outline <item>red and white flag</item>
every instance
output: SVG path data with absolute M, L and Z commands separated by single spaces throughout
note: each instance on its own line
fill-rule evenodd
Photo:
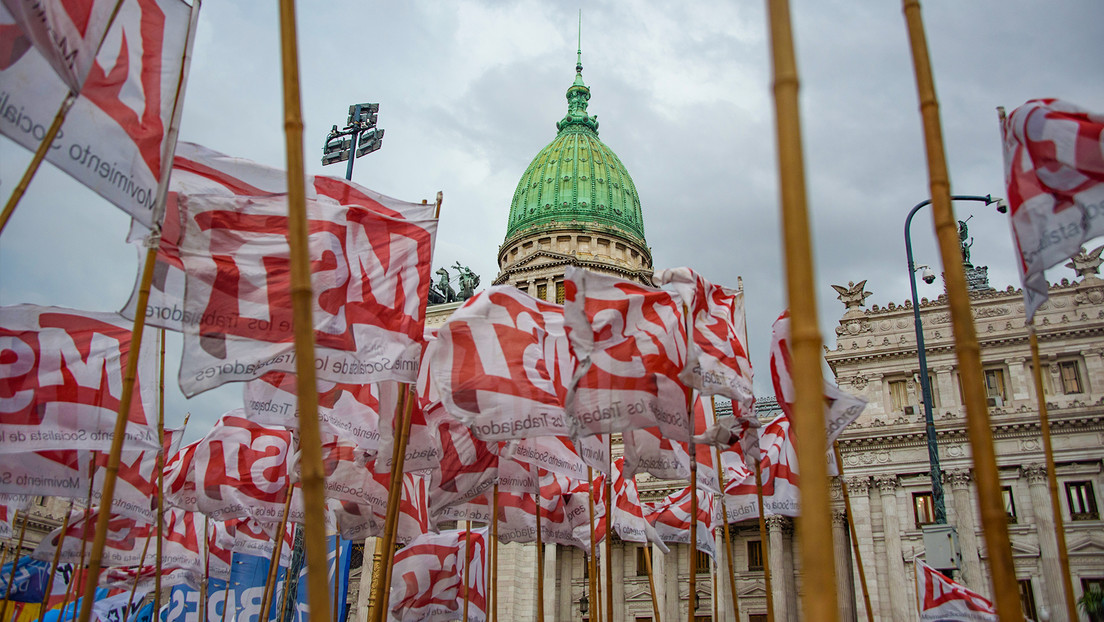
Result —
M 225 414 L 210 432 L 199 442 L 194 455 L 196 498 L 196 508 L 214 520 L 251 517 L 263 522 L 277 522 L 281 517 L 289 483 L 288 467 L 292 441 L 291 431 L 284 429 L 261 426 L 240 416 L 240 410 Z
M 469 429 L 458 422 L 449 421 L 439 427 L 442 454 L 440 468 L 431 472 L 429 491 L 430 515 L 436 518 L 446 507 L 467 501 L 492 490 L 498 476 L 499 456 L 497 443 L 489 444 L 474 437 Z
M 634 542 L 655 542 L 665 553 L 669 550 L 645 516 L 645 509 L 640 500 L 635 479 L 624 476 L 624 456 L 615 461 L 612 483 L 612 522 L 614 530 L 622 540 Z
M 680 491 L 673 493 L 663 500 L 652 504 L 646 518 L 654 527 L 657 534 L 664 542 L 688 544 L 690 540 L 689 530 L 692 518 L 691 509 L 693 487 L 685 487 Z M 714 495 L 706 490 L 697 489 L 696 540 L 696 548 L 716 559 L 716 549 L 713 535 L 714 511 Z
M 799 475 L 796 451 L 791 434 L 789 419 L 782 415 L 759 430 L 760 463 L 765 515 L 777 514 L 791 517 L 799 515 Z M 725 499 L 728 523 L 738 522 L 746 519 L 758 517 L 757 493 L 754 472 L 746 471 L 747 475 L 742 479 L 734 477 L 726 482 Z
M 414 402 L 408 403 L 410 420 L 409 433 L 404 455 L 403 470 L 408 473 L 438 468 L 441 461 L 441 443 L 438 437 L 440 424 L 446 420 L 441 411 L 427 410 L 420 399 L 412 393 L 408 398 Z M 394 445 L 396 426 L 394 406 L 405 386 L 394 382 L 381 382 L 377 388 L 380 393 L 379 447 L 374 465 L 377 472 L 390 474 L 394 455 Z
M 38 452 L 8 453 L 0 454 L 0 493 L 13 493 L 63 497 L 84 500 L 89 490 L 89 469 L 92 452 L 73 450 L 47 450 Z
M 449 414 L 472 428 L 477 437 L 487 440 L 503 440 L 567 434 L 563 405 L 574 368 L 564 327 L 564 312 L 562 306 L 536 299 L 511 286 L 493 286 L 470 299 L 450 317 L 427 348 L 426 354 L 441 401 Z
M 486 618 L 487 529 L 472 530 L 469 536 L 465 530 L 451 530 L 436 534 L 426 534 L 416 539 L 395 554 L 390 597 L 390 609 L 388 619 L 397 622 L 433 622 L 457 619 L 463 608 L 464 591 L 468 590 L 468 622 L 483 622 Z M 464 579 L 465 558 L 470 558 L 467 580 Z
M 205 536 L 203 516 L 197 514 L 174 509 L 166 510 L 165 527 L 162 552 L 162 563 L 165 570 L 182 569 L 201 574 L 203 570 L 202 555 L 202 541 Z M 145 540 L 151 536 L 156 537 L 156 525 L 142 522 L 112 513 L 108 522 L 108 528 L 102 559 L 103 566 L 140 566 Z M 98 519 L 99 509 L 93 511 L 77 510 L 70 512 L 70 519 L 63 542 L 61 528 L 56 529 L 40 542 L 32 555 L 36 559 L 50 562 L 60 541 L 61 544 L 60 562 L 66 563 L 88 563 L 91 547 L 85 547 L 83 562 L 81 558 L 82 539 L 91 540 Z M 147 551 L 148 558 L 152 559 L 152 551 Z
M 24 511 L 29 507 L 31 495 L 23 494 L 0 493 L 0 538 L 12 538 L 12 525 L 16 512 L 20 512 Z
M 201 441 L 196 441 L 183 447 L 177 452 L 166 457 L 163 480 L 163 492 L 167 503 L 171 506 L 189 511 L 198 511 L 197 500 L 195 463 L 196 452 Z
M 530 464 L 576 480 L 586 480 L 588 473 L 588 467 L 600 467 L 600 471 L 608 471 L 609 458 L 605 435 L 594 435 L 573 440 L 565 436 L 545 436 L 507 441 L 503 447 L 501 457 Z
M 252 519 L 236 519 L 232 521 L 234 528 L 234 541 L 231 551 L 271 559 L 276 542 L 271 532 L 277 531 L 279 522 L 262 524 Z M 282 535 L 284 539 L 281 545 L 280 566 L 290 566 L 294 542 L 293 532 L 295 525 L 288 525 Z
M 154 449 L 143 451 L 123 451 L 120 455 L 115 488 L 111 508 L 112 513 L 131 517 L 141 521 L 151 523 L 156 521 L 156 501 L 158 488 L 157 467 L 158 452 Z M 94 506 L 100 505 L 104 480 L 108 461 L 108 454 L 97 451 L 95 457 L 97 466 L 92 488 L 92 501 Z M 176 454 L 182 436 L 182 430 L 165 430 L 165 456 Z
M 184 312 L 197 323 L 185 325 L 185 343 L 180 372 L 181 390 L 190 396 L 228 382 L 250 380 L 270 371 L 294 371 L 296 354 L 293 341 L 286 196 L 246 197 L 191 195 L 181 202 L 186 231 L 179 248 L 187 276 Z M 319 379 L 358 384 L 388 380 L 413 383 L 417 380 L 436 220 L 402 220 L 353 206 L 339 206 L 315 200 L 308 202 L 308 243 L 310 255 L 316 366 Z
M 0 63 L 0 132 L 27 148 L 35 151 L 53 120 L 52 116 L 70 89 L 79 93 L 46 159 L 148 227 L 154 225 L 154 205 L 163 170 L 171 156 L 166 135 L 172 121 L 182 76 L 192 8 L 180 0 L 126 0 L 104 36 L 105 21 L 114 7 L 115 1 L 40 2 L 19 0 L 0 6 L 0 24 L 10 24 L 14 19 L 8 8 L 14 6 L 21 21 L 34 22 L 40 6 L 49 5 L 52 18 L 30 28 L 30 40 L 45 41 L 46 55 L 13 39 L 22 35 L 21 31 L 0 27 L 0 48 L 10 55 Z M 70 68 L 65 61 L 70 56 L 75 63 Z
M 793 419 L 793 406 L 796 396 L 792 373 L 792 358 L 789 345 L 790 333 L 790 313 L 787 309 L 778 317 L 773 326 L 772 340 L 770 350 L 770 364 L 771 376 L 777 401 L 785 416 Z M 863 398 L 846 393 L 825 379 L 823 388 L 825 405 L 824 410 L 828 451 L 844 428 L 859 417 L 865 408 L 867 401 Z
M 919 618 L 920 622 L 946 622 L 950 621 L 973 622 L 996 622 L 999 618 L 993 604 L 982 596 L 953 581 L 935 569 L 917 559 L 914 559 Z
M 119 407 L 127 358 L 133 353 L 129 323 L 114 313 L 100 313 L 30 305 L 0 306 L 0 453 L 63 449 L 110 449 Z M 157 435 L 149 416 L 157 405 L 152 341 L 148 341 L 139 352 L 138 374 L 126 429 L 126 447 L 157 449 Z
M 747 335 L 743 291 L 726 288 L 709 282 L 687 267 L 658 271 L 654 280 L 663 288 L 676 292 L 691 315 L 691 335 L 685 368 L 680 375 L 681 380 L 704 395 L 723 395 L 741 404 L 745 412 L 750 412 L 753 399 L 753 372 L 746 346 Z
M 678 378 L 686 363 L 687 340 L 685 323 L 680 302 L 669 292 L 614 277 L 568 267 L 565 276 L 565 327 L 577 366 L 566 397 L 565 407 L 572 437 L 658 426 L 664 435 L 677 440 L 689 440 L 686 388 Z
M 1012 112 L 1002 123 L 1005 173 L 1013 237 L 1019 260 L 1019 267 L 1023 283 L 1027 320 L 1031 321 L 1036 310 L 1047 299 L 1049 286 L 1043 272 L 1075 255 L 1084 243 L 1104 233 L 1104 151 L 1101 141 L 1104 130 L 1104 116 L 1057 99 L 1030 100 Z

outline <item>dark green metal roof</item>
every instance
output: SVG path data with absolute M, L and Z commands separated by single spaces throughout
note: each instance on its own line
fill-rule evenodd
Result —
M 555 139 L 537 154 L 520 179 L 511 204 L 506 240 L 511 240 L 516 234 L 533 229 L 553 229 L 572 222 L 584 228 L 591 223 L 606 231 L 611 227 L 644 245 L 645 241 L 640 202 L 635 186 L 628 172 L 617 156 L 598 137 L 598 118 L 586 112 L 591 90 L 583 83 L 581 54 L 574 83 L 567 89 L 568 113 L 557 124 L 558 133 Z

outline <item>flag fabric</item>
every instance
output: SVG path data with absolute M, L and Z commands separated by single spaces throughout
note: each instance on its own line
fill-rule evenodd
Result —
M 159 441 L 151 417 L 156 405 L 153 341 L 148 341 L 140 350 L 132 347 L 130 326 L 116 314 L 81 311 L 31 305 L 0 307 L 0 351 L 3 355 L 0 372 L 0 453 L 48 450 L 93 449 L 107 451 L 111 445 L 122 392 L 124 369 L 132 352 L 139 356 L 138 372 L 126 430 L 126 447 L 156 449 Z
M 645 508 L 640 500 L 635 479 L 624 476 L 624 456 L 615 460 L 612 488 L 613 495 L 611 504 L 613 529 L 622 540 L 641 543 L 654 542 L 667 554 L 668 549 L 652 525 L 645 517 Z
M 614 277 L 569 267 L 565 274 L 565 326 L 571 350 L 578 363 L 566 396 L 565 408 L 572 436 L 582 436 L 656 426 L 667 436 L 676 440 L 689 440 L 686 389 L 678 378 L 686 364 L 687 334 L 680 302 L 669 292 Z
M 772 339 L 770 350 L 770 365 L 771 375 L 777 401 L 785 416 L 792 419 L 793 415 L 793 406 L 796 396 L 792 373 L 792 358 L 789 347 L 790 331 L 790 314 L 788 308 L 776 320 L 773 326 Z M 827 446 L 829 450 L 844 428 L 859 417 L 867 404 L 866 400 L 843 391 L 825 379 L 824 384 L 825 415 Z
M 659 271 L 653 279 L 663 288 L 676 292 L 691 315 L 689 344 L 685 366 L 680 376 L 683 383 L 696 389 L 703 395 L 722 395 L 740 403 L 748 413 L 754 399 L 752 386 L 753 372 L 746 346 L 746 326 L 743 291 L 726 288 L 709 282 L 687 267 Z
M 602 471 L 608 471 L 609 459 L 605 435 L 594 435 L 573 440 L 565 436 L 544 436 L 507 441 L 503 446 L 500 457 L 530 464 L 576 480 L 586 480 L 588 466 L 597 467 Z
M 499 457 L 497 443 L 489 444 L 474 437 L 470 429 L 455 421 L 442 423 L 439 429 L 442 454 L 440 468 L 431 472 L 429 495 L 430 514 L 435 519 L 448 506 L 464 502 L 491 491 L 498 478 Z
M 767 425 L 759 429 L 759 455 L 765 515 L 777 514 L 791 517 L 799 515 L 799 475 L 796 451 L 791 434 L 791 423 L 785 415 L 781 415 Z M 743 478 L 735 477 L 726 480 L 725 499 L 728 523 L 759 517 L 755 473 L 746 470 L 747 475 Z
M 46 1 L 5 3 L 5 7 L 29 44 L 46 60 L 60 79 L 74 92 L 79 92 L 93 65 L 100 45 L 108 29 L 110 17 L 116 4 L 115 0 L 84 0 L 79 2 Z
M 296 355 L 293 342 L 286 195 L 259 197 L 225 197 L 214 195 L 190 195 L 180 200 L 184 229 L 179 251 L 187 276 L 184 312 L 197 323 L 184 325 L 185 342 L 179 377 L 182 392 L 190 396 L 228 382 L 250 380 L 270 371 L 294 372 Z M 308 205 L 308 246 L 311 259 L 312 309 L 317 377 L 336 382 L 363 383 L 390 380 L 413 383 L 417 380 L 436 220 L 403 220 L 360 208 L 309 200 Z
M 1104 233 L 1104 151 L 1101 147 L 1104 116 L 1057 99 L 1037 99 L 1029 101 L 1012 112 L 1002 123 L 1005 175 L 1013 238 L 1023 285 L 1027 320 L 1031 321 L 1035 312 L 1047 298 L 1049 286 L 1043 271 L 1073 257 L 1085 242 Z
M 262 521 L 275 522 L 280 520 L 289 484 L 288 465 L 292 442 L 291 432 L 286 429 L 262 426 L 242 417 L 240 408 L 223 416 L 214 427 L 197 445 L 194 456 L 196 508 L 214 520 L 249 517 Z
M 166 503 L 172 506 L 189 511 L 198 511 L 196 482 L 195 457 L 201 441 L 196 441 L 183 447 L 177 452 L 167 457 L 165 462 L 163 480 L 163 492 Z
M 432 377 L 446 411 L 472 429 L 477 437 L 486 440 L 503 440 L 567 434 L 568 430 L 564 417 L 563 404 L 574 369 L 564 328 L 564 311 L 562 306 L 536 299 L 511 286 L 493 286 L 470 299 L 450 317 L 427 348 L 426 357 L 430 362 Z
M 423 471 L 437 468 L 441 460 L 441 443 L 439 439 L 439 425 L 445 418 L 440 410 L 425 409 L 412 390 L 408 396 L 408 405 L 404 409 L 404 417 L 408 411 L 410 418 L 409 433 L 404 455 L 403 469 L 406 473 Z M 379 446 L 374 464 L 375 470 L 380 473 L 391 473 L 394 455 L 395 432 L 402 429 L 397 428 L 395 415 L 400 394 L 406 389 L 404 385 L 389 381 L 378 384 L 382 405 L 379 415 Z
M 162 565 L 164 570 L 182 569 L 198 574 L 203 574 L 202 541 L 205 536 L 205 526 L 202 516 L 179 510 L 166 510 L 165 527 L 162 546 Z M 152 524 L 142 523 L 128 517 L 112 514 L 109 519 L 107 536 L 102 558 L 102 566 L 141 566 L 142 552 L 146 539 L 155 534 L 156 526 Z M 70 521 L 63 540 L 61 529 L 56 529 L 40 542 L 32 555 L 36 559 L 50 562 L 60 542 L 61 550 L 59 561 L 67 563 L 81 563 L 81 539 L 91 540 L 100 510 L 87 513 L 83 510 L 70 512 Z M 85 564 L 90 556 L 90 550 L 84 550 Z M 151 549 L 146 555 L 151 559 L 153 554 Z
M 670 495 L 661 501 L 649 504 L 650 510 L 647 514 L 647 520 L 651 523 L 659 537 L 665 542 L 687 544 L 691 541 L 689 531 L 692 518 L 691 509 L 692 495 L 697 494 L 697 507 L 696 548 L 716 559 L 716 549 L 713 535 L 714 511 L 714 495 L 708 491 L 688 486 Z
M 106 622 L 126 621 L 133 620 L 135 615 L 142 607 L 142 602 L 147 594 L 151 591 L 152 585 L 147 586 L 140 586 L 131 593 L 129 590 L 95 601 L 92 608 L 92 613 L 97 621 Z
M 15 577 L 11 578 L 14 561 L 5 563 L 0 571 L 0 584 L 6 587 L 11 580 L 11 589 L 9 600 L 16 602 L 41 603 L 45 597 L 47 590 L 51 584 L 51 576 L 50 571 L 52 566 L 51 562 L 36 560 L 29 556 L 24 555 L 19 558 L 15 571 Z M 53 583 L 53 593 L 57 594 L 64 591 L 66 586 L 64 579 L 67 573 L 71 574 L 72 570 L 71 566 L 65 569 L 59 568 L 58 574 Z
M 17 6 L 20 20 L 33 21 L 39 6 L 50 5 L 53 18 L 30 29 L 30 41 L 53 40 L 45 57 L 38 46 L 15 45 L 24 52 L 0 65 L 0 132 L 29 149 L 36 150 L 53 120 L 52 115 L 69 91 L 80 91 L 46 159 L 147 227 L 153 226 L 157 190 L 170 154 L 166 136 L 177 102 L 177 93 L 184 67 L 184 52 L 188 41 L 191 7 L 179 0 L 125 0 L 106 35 L 102 34 L 106 17 L 114 7 L 114 0 L 59 2 L 11 2 L 0 8 L 0 24 L 14 21 L 8 6 Z M 3 29 L 3 37 L 20 36 L 10 29 Z M 0 48 L 9 50 L 13 43 L 2 42 Z M 64 60 L 71 55 L 74 62 L 70 68 Z M 64 36 L 64 44 L 54 36 Z M 50 32 L 55 26 L 64 30 Z
M 982 596 L 957 583 L 918 559 L 914 559 L 919 618 L 920 622 L 942 622 L 951 621 L 974 622 L 995 622 L 999 619 L 993 604 Z
M 486 599 L 487 528 L 471 530 L 470 537 L 466 537 L 466 530 L 450 530 L 435 534 L 426 534 L 416 539 L 395 554 L 390 597 L 390 608 L 388 619 L 397 622 L 431 622 L 453 620 L 462 612 L 464 589 L 469 590 L 469 622 L 485 621 Z M 465 556 L 471 558 L 468 579 L 464 579 Z
M 12 525 L 16 512 L 20 512 L 24 511 L 29 507 L 30 501 L 30 495 L 6 493 L 0 493 L 0 538 L 12 538 Z
M 156 501 L 158 488 L 157 467 L 158 453 L 155 449 L 143 451 L 121 451 L 117 474 L 116 485 L 111 506 L 112 513 L 128 516 L 150 524 L 156 521 L 157 511 Z M 92 505 L 100 506 L 109 455 L 102 452 L 95 452 L 96 468 L 92 484 Z M 164 455 L 174 455 L 179 445 L 183 430 L 164 430 Z
M 89 488 L 89 469 L 91 452 L 75 450 L 45 450 L 37 452 L 5 453 L 0 454 L 0 493 L 19 493 L 70 498 L 85 499 Z

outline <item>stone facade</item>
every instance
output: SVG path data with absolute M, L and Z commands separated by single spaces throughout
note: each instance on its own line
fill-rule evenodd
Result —
M 921 525 L 927 521 L 931 486 L 912 304 L 862 308 L 850 304 L 838 324 L 834 347 L 825 347 L 825 357 L 842 389 L 870 400 L 866 411 L 839 439 L 875 620 L 914 620 L 913 558 L 924 555 Z M 1104 581 L 1104 523 L 1100 519 L 1104 430 L 1104 281 L 1090 275 L 1074 283 L 1064 280 L 1050 289 L 1050 297 L 1035 317 L 1066 540 L 1076 598 L 1091 584 Z M 990 289 L 971 293 L 1001 484 L 1005 494 L 1015 569 L 1029 618 L 1036 619 L 1046 611 L 1054 622 L 1067 619 L 1040 433 L 1040 424 L 1022 292 L 1011 288 L 1001 291 Z M 956 527 L 963 560 L 955 578 L 981 594 L 990 595 L 989 559 L 985 550 L 949 312 L 944 296 L 920 304 L 948 523 Z M 853 615 L 843 619 L 865 619 L 865 605 L 857 589 Z

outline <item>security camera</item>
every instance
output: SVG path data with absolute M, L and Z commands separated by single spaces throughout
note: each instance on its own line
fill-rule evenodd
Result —
M 1004 199 L 997 199 L 997 209 L 998 213 L 1003 214 L 1007 213 L 1009 209 L 1007 203 Z
M 936 279 L 935 273 L 928 267 L 924 266 L 922 269 L 921 277 L 924 282 L 928 284 L 934 283 Z

